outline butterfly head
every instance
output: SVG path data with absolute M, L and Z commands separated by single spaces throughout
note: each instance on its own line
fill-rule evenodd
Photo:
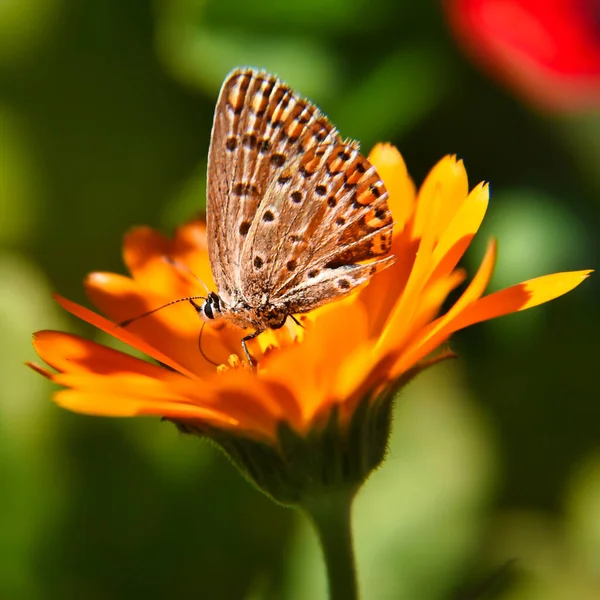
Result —
M 230 324 L 244 329 L 253 328 L 258 331 L 263 331 L 267 329 L 280 329 L 285 323 L 288 315 L 282 307 L 266 302 L 257 306 L 251 306 L 245 301 L 240 300 L 232 302 L 211 291 L 201 304 L 192 301 L 191 303 L 201 318 L 205 322 L 223 320 Z
M 202 304 L 193 303 L 194 307 L 202 319 L 207 322 L 222 317 L 221 302 L 220 296 L 214 292 L 210 292 Z

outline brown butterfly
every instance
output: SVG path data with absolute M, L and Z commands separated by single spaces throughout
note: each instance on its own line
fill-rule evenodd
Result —
M 374 273 L 392 264 L 394 258 L 387 255 L 391 247 L 393 220 L 387 203 L 388 193 L 374 167 L 360 154 L 358 142 L 341 139 L 335 128 L 316 107 L 296 94 L 275 76 L 248 67 L 232 71 L 222 85 L 215 112 L 208 161 L 207 220 L 208 251 L 217 292 L 211 292 L 198 311 L 204 319 L 222 318 L 242 328 L 253 328 L 254 332 L 241 341 L 248 360 L 253 363 L 245 343 L 269 328 L 276 329 L 284 325 L 288 317 L 307 312 L 347 294 L 368 281 Z

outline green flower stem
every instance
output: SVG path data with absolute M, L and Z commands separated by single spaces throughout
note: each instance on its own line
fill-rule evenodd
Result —
M 330 600 L 358 600 L 359 595 L 351 526 L 351 509 L 356 490 L 351 488 L 329 492 L 325 492 L 317 498 L 312 498 L 302 504 L 317 532 L 323 552 L 326 565 Z

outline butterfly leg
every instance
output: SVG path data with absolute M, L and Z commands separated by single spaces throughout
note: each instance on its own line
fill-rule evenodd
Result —
M 241 344 L 245 355 L 249 364 L 253 368 L 257 366 L 249 351 L 247 347 L 247 342 L 255 338 L 265 330 L 258 330 L 245 337 L 241 340 Z
M 292 320 L 293 320 L 295 324 L 302 328 L 304 328 L 303 324 L 293 315 L 289 315 Z

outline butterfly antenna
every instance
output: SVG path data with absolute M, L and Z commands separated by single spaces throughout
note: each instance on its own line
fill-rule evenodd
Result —
M 117 324 L 120 327 L 126 327 L 139 319 L 144 318 L 154 313 L 167 307 L 178 303 L 187 301 L 191 302 L 194 300 L 199 299 L 206 300 L 206 297 L 202 296 L 190 296 L 188 297 L 180 298 L 169 302 L 163 305 L 141 314 L 129 319 L 122 321 Z
M 186 265 L 166 255 L 162 255 L 163 260 L 176 269 L 184 272 L 200 283 L 205 289 L 207 293 L 210 293 L 210 290 L 206 284 Z
M 204 329 L 206 322 L 203 322 L 201 328 L 199 335 L 198 341 L 198 345 L 199 351 L 202 356 L 206 361 L 215 366 L 219 366 L 219 364 L 211 360 L 204 352 L 202 348 L 202 337 Z

